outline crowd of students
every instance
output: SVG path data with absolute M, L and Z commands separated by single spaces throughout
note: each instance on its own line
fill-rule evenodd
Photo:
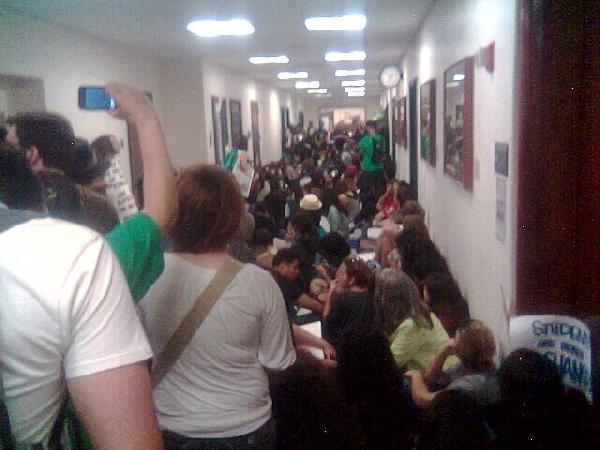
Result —
M 113 114 L 132 123 L 138 134 L 143 162 L 144 205 L 139 212 L 115 157 L 121 145 L 113 136 L 100 136 L 90 144 L 77 138 L 69 122 L 58 114 L 25 113 L 8 120 L 8 134 L 0 149 L 0 365 L 5 406 L 2 431 L 2 448 L 63 448 L 68 445 L 113 449 L 320 448 L 358 449 L 571 448 L 588 448 L 590 440 L 585 398 L 564 388 L 555 365 L 536 353 L 519 349 L 497 365 L 496 344 L 491 330 L 473 318 L 443 255 L 429 237 L 424 212 L 405 182 L 396 180 L 380 124 L 369 122 L 331 130 L 289 127 L 281 161 L 257 168 L 249 195 L 244 199 L 229 167 L 197 165 L 174 172 L 154 109 L 144 93 L 122 83 L 110 83 L 107 89 L 117 106 Z M 246 170 L 250 165 L 244 142 L 239 142 L 233 155 Z M 311 333 L 301 325 L 320 321 L 323 336 Z M 383 230 L 375 242 L 365 239 L 372 224 Z M 371 246 L 375 256 L 365 261 L 358 255 L 362 246 Z M 85 432 L 62 433 L 71 424 L 81 424 Z

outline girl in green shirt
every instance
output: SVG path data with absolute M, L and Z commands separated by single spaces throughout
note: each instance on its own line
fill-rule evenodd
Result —
M 413 281 L 403 272 L 399 273 L 392 269 L 384 269 L 376 276 L 376 287 L 375 300 L 377 308 L 379 321 L 383 331 L 390 341 L 390 348 L 398 366 L 410 370 L 424 371 L 436 355 L 449 341 L 449 337 L 439 320 L 422 300 L 419 290 Z M 448 367 L 458 361 L 454 356 L 445 361 Z

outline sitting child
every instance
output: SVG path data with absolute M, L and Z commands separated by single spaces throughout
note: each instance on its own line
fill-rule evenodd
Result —
M 412 398 L 417 406 L 425 408 L 431 404 L 437 393 L 429 390 L 437 385 L 449 390 L 460 390 L 471 395 L 479 405 L 485 405 L 492 404 L 500 400 L 500 392 L 494 359 L 496 349 L 493 334 L 488 328 L 479 321 L 473 320 L 464 328 L 457 331 L 456 337 L 440 350 L 427 369 L 425 375 L 416 370 L 409 371 L 404 375 L 412 380 Z M 450 355 L 455 355 L 459 358 L 460 362 L 446 370 L 443 369 L 444 363 Z

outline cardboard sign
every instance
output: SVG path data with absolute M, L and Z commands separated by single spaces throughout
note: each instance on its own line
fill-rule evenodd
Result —
M 590 402 L 592 402 L 591 349 L 591 337 L 589 328 L 582 322 L 577 319 L 567 316 L 545 315 L 527 315 L 512 318 L 510 322 L 510 343 L 511 351 L 520 348 L 527 348 L 546 356 L 556 364 L 566 385 L 582 391 Z

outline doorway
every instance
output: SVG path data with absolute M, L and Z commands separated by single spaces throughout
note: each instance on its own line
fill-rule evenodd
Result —
M 415 199 L 418 200 L 418 156 L 417 133 L 417 80 L 415 77 L 409 84 L 409 166 L 410 186 L 411 192 Z

